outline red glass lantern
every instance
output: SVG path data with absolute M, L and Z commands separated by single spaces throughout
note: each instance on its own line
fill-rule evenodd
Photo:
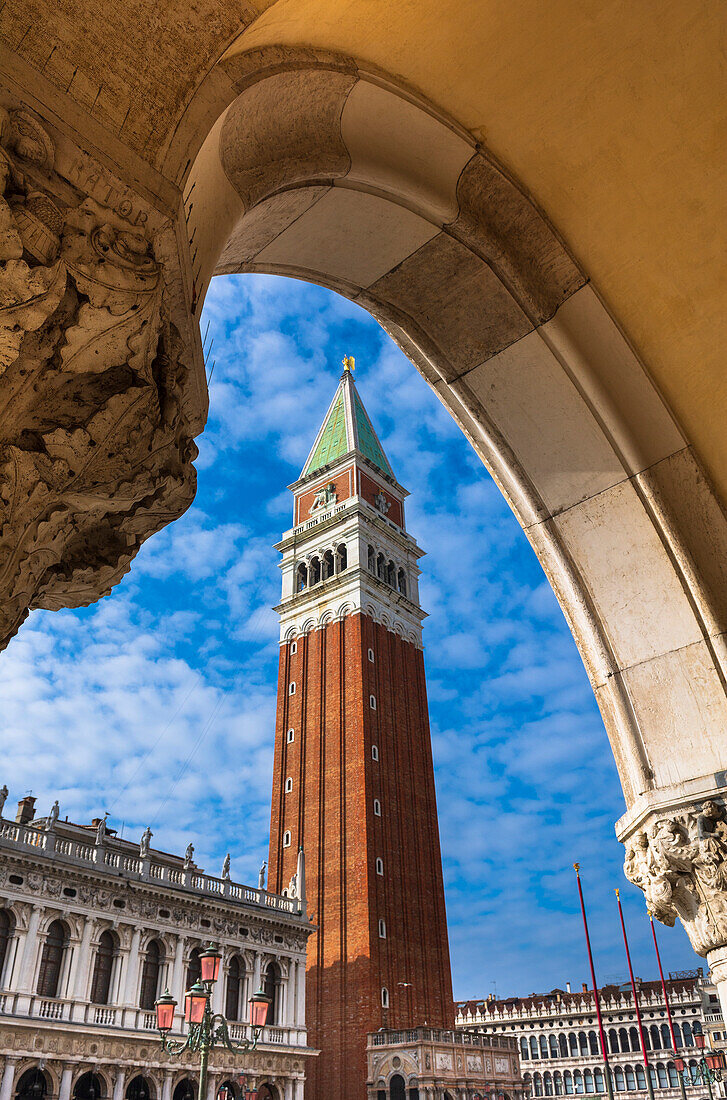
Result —
M 716 1068 L 724 1069 L 726 1064 L 725 1061 L 725 1056 L 724 1052 L 720 1050 L 715 1052 Z
M 178 1004 L 166 989 L 164 993 L 155 1003 L 158 1030 L 164 1034 L 171 1030 L 173 1025 L 175 1010 Z
M 707 1067 L 711 1070 L 717 1069 L 717 1061 L 714 1055 L 710 1053 L 705 1056 L 705 1060 Z
M 262 1028 L 266 1023 L 269 1006 L 271 1002 L 271 998 L 269 998 L 262 989 L 256 992 L 250 999 L 250 1022 L 253 1028 Z
M 680 1057 L 675 1057 L 675 1066 L 678 1072 L 680 1073 L 684 1071 L 685 1065 L 684 1059 Z
M 705 1045 L 705 1038 L 703 1034 L 699 1033 L 695 1033 L 694 1038 L 695 1044 L 698 1049 L 704 1049 Z
M 200 1024 L 203 1020 L 208 997 L 207 992 L 200 982 L 196 982 L 192 987 L 185 995 L 185 1020 L 191 1024 Z
M 199 955 L 202 982 L 214 983 L 218 980 L 221 958 L 221 954 L 211 942 L 206 949 Z

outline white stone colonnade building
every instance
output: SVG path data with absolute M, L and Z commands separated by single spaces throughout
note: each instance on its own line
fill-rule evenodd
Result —
M 214 988 L 212 1010 L 226 1013 L 234 1040 L 248 1036 L 248 998 L 261 984 L 273 999 L 266 1028 L 254 1053 L 234 1055 L 218 1047 L 211 1053 L 208 1100 L 226 1086 L 225 1100 L 238 1100 L 245 1088 L 258 1088 L 260 1100 L 302 1100 L 307 1058 L 315 1053 L 307 1045 L 305 1021 L 305 950 L 310 927 L 303 901 L 204 874 L 191 860 L 139 847 L 100 828 L 49 819 L 32 820 L 32 798 L 21 801 L 16 822 L 0 818 L 0 1056 L 4 1061 L 0 1083 L 1 1100 L 194 1100 L 199 1055 L 172 1059 L 161 1051 L 153 1003 L 167 986 L 180 1005 L 172 1035 L 182 1031 L 183 993 L 199 974 L 199 952 L 211 939 L 222 952 L 220 978 Z

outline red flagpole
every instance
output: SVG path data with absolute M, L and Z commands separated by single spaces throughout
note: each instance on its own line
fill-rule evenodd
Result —
M 606 1075 L 606 1083 L 609 1100 L 613 1100 L 613 1089 L 605 1035 L 603 1026 L 599 994 L 596 979 L 583 895 L 578 863 L 574 863 L 573 866 L 576 873 L 581 910 L 594 995 L 596 1013 L 600 1037 L 602 1054 Z
M 654 1100 L 653 1087 L 651 1076 L 640 1009 L 631 960 L 625 924 L 620 898 L 620 891 L 615 889 L 626 954 L 635 1010 L 639 1033 L 644 1064 L 646 1072 L 646 1079 L 650 1100 Z
M 663 972 L 659 949 L 652 915 L 650 910 L 647 910 L 649 915 L 653 939 L 662 989 L 675 1058 L 679 1057 L 679 1048 L 677 1045 L 668 994 Z M 682 1098 L 686 1100 L 685 1086 L 683 1073 L 677 1070 Z

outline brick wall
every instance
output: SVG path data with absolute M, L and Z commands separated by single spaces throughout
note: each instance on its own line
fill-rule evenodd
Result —
M 308 940 L 307 1017 L 310 1043 L 323 1051 L 312 1067 L 305 1095 L 311 1100 L 363 1100 L 366 1094 L 366 1033 L 379 1027 L 453 1026 L 453 1004 L 423 658 L 420 650 L 364 615 L 355 614 L 297 640 L 297 652 L 292 655 L 290 644 L 281 645 L 269 867 L 269 889 L 282 891 L 293 874 L 300 844 L 306 852 L 308 909 L 319 930 Z M 390 1009 L 381 1007 L 381 987 L 389 989 Z M 282 848 L 284 830 L 291 831 L 291 846 Z M 383 859 L 385 875 L 376 874 L 376 857 Z M 379 937 L 379 919 L 386 921 L 386 938 Z M 292 793 L 283 793 L 287 777 L 293 780 Z M 381 816 L 374 815 L 374 798 L 381 803 Z M 294 728 L 295 741 L 287 743 L 287 729 Z M 378 746 L 379 761 L 372 759 L 373 744 Z M 289 683 L 296 682 L 296 694 L 289 695 Z

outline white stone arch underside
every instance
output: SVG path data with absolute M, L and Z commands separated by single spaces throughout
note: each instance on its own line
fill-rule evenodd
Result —
M 552 225 L 504 169 L 458 125 L 380 73 L 362 70 L 353 60 L 314 51 L 269 49 L 224 58 L 219 69 L 238 94 L 216 120 L 193 163 L 185 185 L 187 228 L 197 247 L 194 290 L 200 303 L 214 273 L 261 272 L 297 277 L 329 287 L 367 308 L 411 359 L 459 424 L 506 497 L 546 571 L 579 647 L 610 738 L 628 809 L 618 828 L 623 840 L 653 826 L 652 814 L 681 812 L 685 843 L 705 796 L 725 794 L 727 758 L 726 628 L 727 620 L 727 522 L 692 448 L 593 286 Z M 714 934 L 698 929 L 699 915 L 668 899 L 663 918 L 679 913 L 701 953 L 714 946 Z

